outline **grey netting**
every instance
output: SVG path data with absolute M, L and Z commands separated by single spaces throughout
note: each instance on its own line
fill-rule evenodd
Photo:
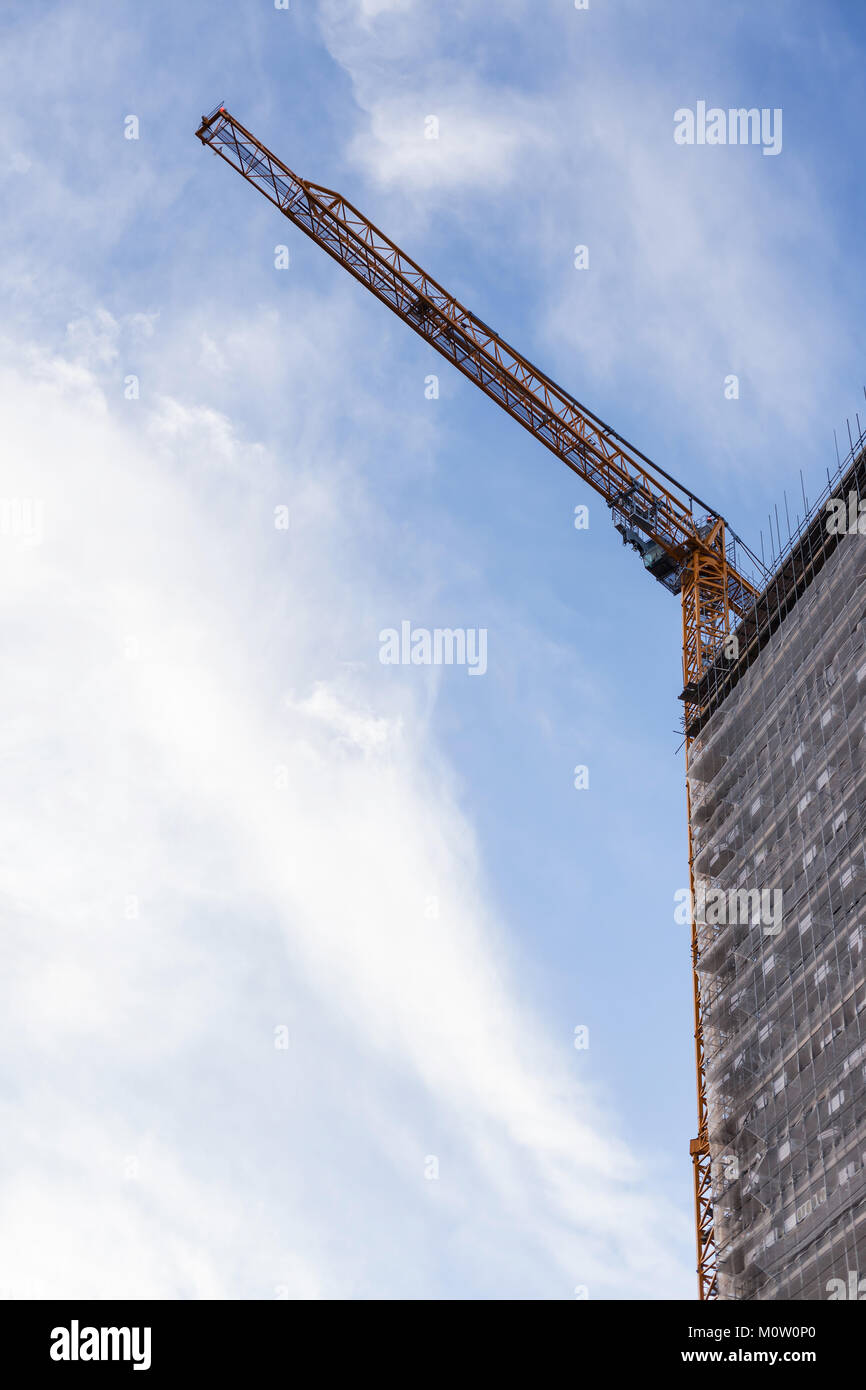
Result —
M 866 799 L 866 535 L 843 535 L 829 547 L 823 506 L 802 529 L 787 559 L 798 561 L 805 583 L 771 585 L 755 606 L 751 630 L 765 633 L 733 681 L 710 680 L 714 689 L 691 747 L 690 780 L 697 903 L 700 976 L 705 1013 L 705 1043 L 720 1297 L 743 1299 L 819 1299 L 831 1296 L 831 1280 L 866 1279 L 866 1039 L 864 803 Z M 862 453 L 838 482 L 841 496 L 860 485 Z M 748 914 L 735 906 L 760 889 L 782 895 L 765 901 L 762 914 L 753 895 Z M 776 922 L 766 909 L 770 902 L 781 906 Z

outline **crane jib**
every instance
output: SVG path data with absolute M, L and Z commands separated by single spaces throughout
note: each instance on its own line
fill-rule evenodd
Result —
M 624 542 L 639 551 L 649 572 L 672 591 L 679 592 L 682 567 L 693 548 L 701 548 L 700 521 L 694 514 L 695 503 L 704 508 L 711 522 L 719 515 L 701 501 L 511 347 L 483 321 L 460 304 L 339 194 L 298 177 L 221 106 L 205 118 L 197 134 L 335 259 L 493 398 L 605 498 Z M 740 613 L 742 593 L 753 589 L 728 560 L 731 611 Z

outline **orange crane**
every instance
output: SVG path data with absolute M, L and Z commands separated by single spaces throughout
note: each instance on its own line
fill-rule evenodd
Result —
M 619 435 L 461 304 L 339 193 L 300 178 L 220 105 L 202 118 L 196 134 L 200 141 L 227 162 L 295 224 L 605 499 L 624 542 L 639 553 L 648 572 L 682 601 L 686 771 L 691 903 L 696 902 L 688 784 L 690 725 L 701 711 L 698 684 L 704 672 L 723 653 L 736 656 L 736 637 L 730 630 L 751 606 L 759 590 L 737 568 L 737 543 L 752 563 L 758 563 L 720 515 Z M 697 1137 L 689 1143 L 693 1169 L 697 1254 L 698 1298 L 704 1300 L 717 1298 L 712 1182 L 705 1075 L 703 1015 L 699 977 L 697 925 L 692 911 L 691 938 L 697 1090 Z

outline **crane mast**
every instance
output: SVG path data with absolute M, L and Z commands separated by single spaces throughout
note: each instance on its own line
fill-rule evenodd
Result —
M 682 600 L 687 796 L 691 720 L 700 713 L 697 686 L 706 667 L 720 654 L 734 624 L 750 606 L 757 590 L 738 569 L 736 538 L 720 516 L 563 389 L 450 294 L 339 193 L 298 177 L 221 105 L 203 117 L 196 137 L 252 184 L 288 218 L 605 499 L 623 542 L 639 553 L 649 574 Z M 717 1298 L 712 1190 L 697 927 L 692 911 L 691 938 L 698 1131 L 690 1146 L 693 1169 L 699 1299 Z M 696 903 L 690 809 L 688 805 L 691 903 Z

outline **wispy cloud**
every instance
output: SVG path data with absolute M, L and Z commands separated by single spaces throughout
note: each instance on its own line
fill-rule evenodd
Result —
M 519 991 L 520 952 L 492 916 L 472 834 L 417 697 L 383 684 L 375 626 L 359 641 L 370 597 L 354 593 L 357 577 L 339 572 L 338 507 L 305 513 L 304 566 L 294 563 L 295 534 L 275 532 L 272 507 L 288 488 L 304 491 L 303 468 L 288 460 L 281 479 L 262 450 L 245 478 L 246 508 L 236 514 L 219 480 L 239 477 L 251 453 L 229 424 L 180 399 L 109 404 L 90 370 L 34 353 L 25 375 L 6 357 L 0 380 L 11 460 L 26 456 L 46 509 L 46 541 L 34 552 L 2 551 L 4 593 L 18 607 L 16 678 L 4 685 L 4 720 L 20 747 L 10 780 L 5 830 L 16 849 L 2 888 L 12 922 L 15 993 L 6 1000 L 5 1024 L 31 1080 L 7 1116 L 19 1134 L 17 1158 L 47 1180 L 56 1163 L 65 1173 L 50 1202 L 39 1206 L 33 1182 L 10 1188 L 17 1215 L 5 1251 L 7 1283 L 37 1281 L 44 1292 L 177 1291 L 204 1296 L 260 1294 L 282 1284 L 280 1237 L 299 1271 L 292 1291 L 397 1293 L 398 1275 L 359 1238 L 338 1271 L 327 1254 L 330 1193 L 335 1184 L 361 1232 L 367 1207 L 407 1205 L 425 1240 L 439 1241 L 429 1191 L 441 1190 L 452 1232 L 538 1291 L 567 1298 L 577 1283 L 619 1294 L 681 1290 L 679 1218 L 650 1196 L 650 1176 L 620 1140 L 598 1094 L 576 1079 L 567 1039 L 554 1043 Z M 259 1179 L 269 1191 L 271 1239 L 257 1260 L 239 1215 Z M 94 1206 L 122 1238 L 83 1257 L 84 1223 L 61 1212 Z M 275 1028 L 288 1027 L 287 1088 L 271 1092 Z M 26 1253 L 45 1240 L 48 1222 L 62 1254 L 49 1269 Z M 305 1130 L 323 1089 L 344 1113 Z M 221 1145 L 191 1202 L 205 1133 Z M 252 1131 L 240 1130 L 250 1094 L 269 1098 Z M 214 1205 L 228 1213 L 215 1241 L 202 1228 Z M 352 1093 L 360 1075 L 370 1102 L 358 1115 Z M 435 1277 L 418 1272 L 418 1291 L 445 1293 Z M 326 620 L 316 601 L 322 586 L 335 597 Z M 428 1155 L 441 1163 L 438 1181 L 423 1176 Z M 139 1245 L 142 1253 L 136 1277 L 123 1273 Z M 101 314 L 92 334 L 116 335 Z M 2 485 L 21 486 L 13 462 Z M 142 1214 L 157 1203 L 152 1234 Z M 479 1286 L 497 1287 L 489 1265 Z M 255 980 L 272 979 L 257 1001 Z

